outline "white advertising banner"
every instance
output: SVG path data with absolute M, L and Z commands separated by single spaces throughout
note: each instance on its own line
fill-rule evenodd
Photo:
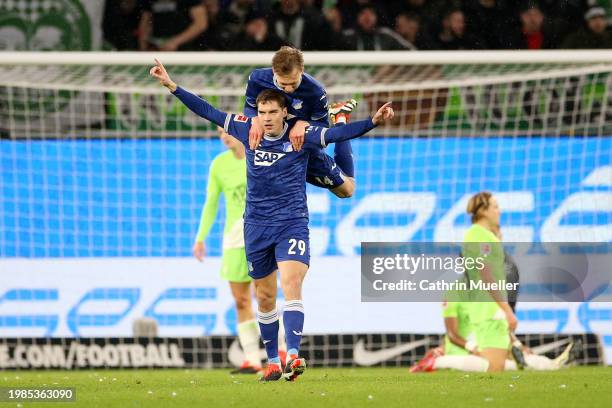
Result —
M 81 258 L 77 259 L 48 259 L 44 260 L 10 259 L 0 260 L 0 337 L 118 337 L 131 336 L 133 320 L 145 316 L 158 320 L 160 336 L 191 336 L 236 334 L 236 315 L 227 283 L 219 278 L 220 258 L 208 258 L 203 264 L 189 258 Z M 304 285 L 304 301 L 306 312 L 304 334 L 351 333 L 443 333 L 440 303 L 361 303 L 360 257 L 317 257 L 312 259 L 311 267 Z M 518 305 L 519 333 L 578 333 L 591 332 L 600 334 L 610 363 L 612 354 L 612 303 L 524 303 Z M 283 300 L 279 293 L 279 306 Z

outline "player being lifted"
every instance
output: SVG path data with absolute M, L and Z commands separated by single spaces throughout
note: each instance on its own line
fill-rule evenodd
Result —
M 244 112 L 246 116 L 253 118 L 249 139 L 250 149 L 255 149 L 261 141 L 265 130 L 257 115 L 256 99 L 260 92 L 266 89 L 280 90 L 287 97 L 288 122 L 293 125 L 289 137 L 295 151 L 299 151 L 304 141 L 305 129 L 310 125 L 328 128 L 329 124 L 328 113 L 333 125 L 346 124 L 357 103 L 353 100 L 337 103 L 329 109 L 326 91 L 322 84 L 304 71 L 304 62 L 302 52 L 294 47 L 284 46 L 274 54 L 271 68 L 256 69 L 250 74 L 247 85 Z M 334 160 L 322 150 L 310 154 L 307 173 L 307 183 L 330 190 L 340 198 L 352 197 L 355 188 L 353 156 L 350 140 L 334 144 Z
M 288 137 L 291 127 L 286 121 L 287 115 L 286 98 L 280 91 L 268 89 L 261 92 L 256 99 L 258 115 L 265 131 L 261 144 L 255 149 L 246 149 L 247 183 L 246 208 L 244 218 L 244 235 L 249 275 L 254 279 L 258 309 L 258 320 L 262 339 L 268 358 L 268 365 L 262 381 L 275 381 L 283 377 L 292 381 L 305 370 L 305 359 L 298 357 L 304 321 L 304 310 L 301 291 L 303 281 L 309 265 L 309 235 L 305 185 L 307 164 L 310 154 L 316 154 L 330 143 L 342 142 L 362 135 L 393 117 L 393 111 L 388 103 L 382 106 L 372 118 L 328 129 L 316 126 L 306 127 L 303 149 L 295 152 Z M 209 103 L 177 86 L 171 79 L 161 63 L 156 60 L 156 64 L 149 73 L 156 78 L 186 105 L 192 111 L 216 124 L 248 146 L 251 120 L 245 116 L 225 113 L 214 108 Z M 276 306 L 277 274 L 279 272 L 281 286 L 286 300 L 283 314 L 287 347 L 287 359 L 283 374 L 278 353 L 279 319 Z
M 246 172 L 245 149 L 241 142 L 225 132 L 221 126 L 217 129 L 221 140 L 228 150 L 216 156 L 210 166 L 206 191 L 206 199 L 201 214 L 200 222 L 193 249 L 193 254 L 201 263 L 206 255 L 205 240 L 216 218 L 220 194 L 224 195 L 226 205 L 222 249 L 223 249 L 221 275 L 222 279 L 228 281 L 236 306 L 238 323 L 237 328 L 239 341 L 245 355 L 243 363 L 233 374 L 243 374 L 256 373 L 261 370 L 261 360 L 259 350 L 259 331 L 253 312 L 251 298 L 251 279 L 248 274 L 243 231 L 243 215 L 245 207 L 246 189 Z M 282 342 L 281 353 L 285 351 L 283 335 L 278 340 Z

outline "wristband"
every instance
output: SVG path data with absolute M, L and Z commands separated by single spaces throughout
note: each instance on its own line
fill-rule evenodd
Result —
M 475 352 L 477 349 L 477 343 L 472 340 L 468 340 L 465 344 L 464 348 L 471 353 Z

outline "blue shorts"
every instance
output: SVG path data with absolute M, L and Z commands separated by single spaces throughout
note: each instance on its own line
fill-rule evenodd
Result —
M 333 189 L 344 183 L 343 173 L 332 157 L 326 154 L 323 149 L 319 149 L 317 154 L 311 153 L 308 161 L 307 174 L 306 178 L 307 182 L 321 188 Z
M 249 276 L 255 279 L 261 279 L 278 269 L 277 262 L 293 260 L 309 265 L 310 256 L 309 231 L 307 222 L 300 221 L 299 223 L 293 223 L 283 226 L 263 226 L 244 223 L 244 231 L 246 254 Z

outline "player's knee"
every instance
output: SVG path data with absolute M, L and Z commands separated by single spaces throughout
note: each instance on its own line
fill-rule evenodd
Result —
M 296 299 L 301 297 L 301 291 L 303 279 L 300 275 L 295 274 L 293 275 L 285 276 L 281 278 L 281 284 L 285 298 L 296 298 Z
M 505 365 L 505 359 L 503 356 L 495 355 L 487 355 L 486 358 L 488 365 L 487 372 L 499 372 L 504 371 Z
M 258 304 L 261 309 L 270 310 L 274 307 L 276 300 L 276 295 L 275 291 L 269 290 L 263 288 L 259 288 L 256 292 L 256 296 Z
M 235 302 L 237 310 L 240 311 L 251 310 L 252 306 L 251 305 L 251 299 L 249 295 L 241 295 L 243 294 L 235 296 Z

